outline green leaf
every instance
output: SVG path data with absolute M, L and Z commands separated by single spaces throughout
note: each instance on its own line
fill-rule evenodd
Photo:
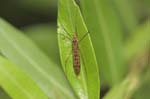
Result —
M 58 32 L 58 36 L 60 52 L 61 60 L 63 67 L 64 70 L 70 82 L 76 93 L 80 99 L 99 99 L 100 82 L 99 79 L 99 73 L 97 64 L 96 59 L 92 45 L 89 34 L 87 30 L 80 12 L 79 8 L 76 3 L 72 0 L 59 0 L 59 3 L 58 8 L 59 6 L 58 13 L 58 27 L 59 25 Z M 80 75 L 75 74 L 76 71 L 74 70 L 73 61 L 76 61 L 74 60 L 73 59 L 73 50 L 75 51 L 76 49 L 72 49 L 73 45 L 74 46 L 72 42 L 73 38 L 74 36 L 79 42 L 79 55 L 80 59 L 78 64 L 80 65 L 79 74 Z M 75 36 L 76 34 L 76 38 Z
M 101 77 L 105 82 L 105 84 L 109 84 L 111 86 L 116 84 L 120 82 L 122 79 L 125 71 L 124 66 L 122 54 L 122 36 L 121 34 L 123 33 L 121 27 L 118 17 L 119 16 L 115 13 L 114 9 L 108 0 L 81 0 L 81 7 L 83 14 L 86 23 L 89 31 L 90 31 L 91 37 L 94 47 L 98 61 L 99 67 L 103 69 L 100 69 Z
M 23 28 L 24 32 L 25 30 L 26 35 L 30 37 L 45 53 L 56 63 L 58 63 L 58 65 L 60 65 L 59 54 L 58 44 L 57 39 L 57 35 L 56 24 L 51 25 L 49 24 L 35 24 L 37 25 L 28 26 Z
M 69 85 L 62 71 L 57 65 L 53 62 L 28 38 L 20 31 L 15 28 L 6 22 L 2 19 L 0 19 L 0 52 L 9 59 L 13 62 L 29 75 L 39 86 L 49 97 L 49 98 L 56 99 L 60 99 L 58 98 L 65 99 L 74 99 L 74 95 L 72 90 L 71 90 Z
M 150 26 L 150 20 L 148 20 L 136 30 L 135 29 L 134 33 L 132 33 L 133 35 L 129 38 L 128 39 L 125 45 L 125 57 L 128 62 L 132 57 L 133 57 L 139 53 L 147 47 L 148 47 L 148 45 L 150 40 L 150 36 L 149 32 L 150 34 L 150 28 L 149 30 Z
M 14 64 L 0 56 L 0 83 L 2 88 L 14 99 L 48 99 L 48 98 L 44 93 L 37 85 L 33 80 L 22 71 L 15 66 Z

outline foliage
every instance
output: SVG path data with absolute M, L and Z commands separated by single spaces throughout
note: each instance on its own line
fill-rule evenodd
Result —
M 150 53 L 150 48 L 149 44 L 150 40 L 150 21 L 149 17 L 150 13 L 149 6 L 149 0 L 91 0 L 58 0 L 58 6 L 57 4 L 57 0 L 5 0 L 0 2 L 0 76 L 0 99 L 149 99 L 150 95 L 149 93 L 150 89 L 150 69 L 149 65 Z M 74 68 L 74 55 L 76 49 L 72 49 L 75 45 L 73 42 L 74 38 L 78 40 L 79 54 L 80 59 L 78 64 L 80 64 L 79 75 L 76 74 Z M 58 15 L 56 16 L 57 5 L 58 7 Z M 106 88 L 110 89 L 105 92 Z

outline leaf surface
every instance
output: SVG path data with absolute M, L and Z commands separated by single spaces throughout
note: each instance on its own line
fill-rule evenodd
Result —
M 20 68 L 28 74 L 39 86 L 49 97 L 49 98 L 56 99 L 68 99 L 66 98 L 74 99 L 74 95 L 61 69 L 38 48 L 35 44 L 20 31 L 15 28 L 8 23 L 6 22 L 2 19 L 0 19 L 0 52 L 6 57 L 14 63 Z
M 87 25 L 89 31 L 91 35 L 91 37 L 96 54 L 97 59 L 100 70 L 101 77 L 104 81 L 106 85 L 107 84 L 110 86 L 114 85 L 120 82 L 123 78 L 123 77 L 125 70 L 122 54 L 123 50 L 122 49 L 122 34 L 123 32 L 120 23 L 118 19 L 119 17 L 114 10 L 114 9 L 108 0 L 81 0 L 81 7 L 85 21 Z
M 14 99 L 48 99 L 48 98 L 44 93 L 32 79 L 22 71 L 16 66 L 12 63 L 6 59 L 0 56 L 0 82 L 2 89 L 3 87 L 5 91 Z
M 91 41 L 90 36 L 86 27 L 78 6 L 77 5 L 73 0 L 59 0 L 58 24 L 59 28 L 58 29 L 58 36 L 60 52 L 61 60 L 63 67 L 64 70 L 68 79 L 70 82 L 76 93 L 80 99 L 99 99 L 99 93 L 100 87 L 99 74 L 98 67 L 95 56 L 93 47 Z M 79 61 L 80 69 L 79 69 L 76 71 L 75 71 L 73 67 L 77 65 L 72 63 L 76 60 L 72 58 L 77 56 L 72 55 L 76 52 L 74 51 L 78 51 L 79 53 L 79 55 L 80 59 L 76 59 Z M 76 39 L 78 40 L 79 51 L 77 48 L 74 49 L 71 47 L 76 46 L 71 42 Z M 79 70 L 79 75 L 74 74 Z M 75 36 L 76 34 L 76 38 Z

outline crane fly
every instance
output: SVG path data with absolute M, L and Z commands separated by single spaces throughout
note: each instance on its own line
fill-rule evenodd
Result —
M 79 43 L 76 33 L 73 35 L 72 44 L 72 52 L 73 56 L 72 54 L 73 58 L 73 66 L 75 74 L 78 76 L 80 72 L 80 54 L 79 47 Z
M 78 76 L 80 74 L 81 64 L 81 59 L 80 61 L 81 57 L 80 54 L 79 43 L 85 38 L 88 33 L 88 32 L 84 34 L 82 38 L 79 40 L 77 34 L 77 32 L 73 32 L 75 33 L 72 35 L 69 34 L 69 31 L 68 33 L 62 25 L 64 31 L 66 32 L 69 37 L 66 37 L 67 36 L 61 33 L 59 34 L 61 34 L 67 38 L 70 40 L 71 40 L 72 46 L 72 55 L 73 67 L 75 75 Z M 69 57 L 68 57 L 66 61 L 67 62 Z

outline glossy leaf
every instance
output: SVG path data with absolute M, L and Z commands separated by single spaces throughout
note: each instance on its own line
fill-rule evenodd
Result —
M 39 86 L 49 97 L 49 98 L 58 99 L 65 99 L 69 98 L 74 99 L 74 95 L 70 88 L 70 87 L 62 71 L 57 65 L 53 62 L 28 38 L 20 31 L 15 28 L 8 23 L 3 20 L 4 19 L 0 19 L 0 52 L 9 59 L 13 62 L 29 75 L 30 75 L 33 80 L 36 81 Z
M 61 61 L 63 66 L 63 68 L 70 82 L 76 93 L 80 99 L 99 99 L 100 82 L 99 79 L 99 73 L 97 64 L 96 59 L 88 31 L 85 25 L 81 14 L 79 8 L 76 3 L 72 0 L 59 0 L 58 19 L 58 27 L 59 25 L 58 32 L 58 36 L 60 52 Z M 79 54 L 80 58 L 79 63 L 81 68 L 77 70 L 80 70 L 79 75 L 75 74 L 76 71 L 74 70 L 73 66 L 73 51 L 72 47 L 74 46 L 72 42 L 73 38 L 76 34 L 77 37 L 76 38 L 79 42 Z M 74 51 L 76 50 L 75 48 Z

